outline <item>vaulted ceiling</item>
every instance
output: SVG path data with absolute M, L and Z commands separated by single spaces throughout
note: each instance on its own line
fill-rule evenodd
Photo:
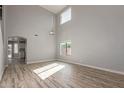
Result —
M 42 7 L 53 13 L 57 14 L 58 13 L 67 6 L 65 5 L 39 5 Z

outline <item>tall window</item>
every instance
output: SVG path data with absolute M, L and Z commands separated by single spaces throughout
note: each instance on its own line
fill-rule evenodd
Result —
M 64 42 L 60 43 L 60 55 L 66 56 L 66 44 L 67 43 Z
M 18 51 L 18 44 L 16 42 L 14 45 L 14 53 L 16 53 L 17 55 Z
M 12 44 L 8 44 L 8 58 L 12 58 Z
M 71 41 L 67 41 L 69 42 L 66 42 L 66 55 L 70 56 L 71 54 Z
M 63 24 L 71 20 L 71 8 L 66 9 L 64 12 L 61 13 L 60 18 L 60 24 Z
M 68 42 L 64 42 L 60 43 L 60 55 L 63 56 L 71 56 L 71 41 L 66 41 Z

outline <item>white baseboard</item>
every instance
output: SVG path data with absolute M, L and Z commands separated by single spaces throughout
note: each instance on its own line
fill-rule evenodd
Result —
M 96 69 L 105 71 L 118 74 L 123 75 L 124 75 L 124 72 L 119 71 L 105 68 L 98 67 L 84 64 L 80 63 L 76 61 L 76 63 L 73 61 L 65 59 L 57 59 L 57 61 L 60 61 L 70 63 L 84 66 Z
M 1 80 L 5 70 L 6 66 L 5 66 L 2 71 L 1 75 L 0 76 L 0 82 Z
M 4 71 L 3 69 L 1 76 L 0 74 L 0 81 L 1 81 Z
M 30 64 L 43 62 L 55 61 L 57 59 L 42 59 L 40 60 L 36 60 L 32 61 L 34 60 L 31 61 L 27 61 L 27 64 Z

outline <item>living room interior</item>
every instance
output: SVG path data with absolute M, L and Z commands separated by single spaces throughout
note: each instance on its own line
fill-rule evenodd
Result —
M 124 6 L 115 6 L 107 5 L 103 6 L 91 5 L 1 5 L 0 8 L 0 87 L 3 88 L 123 88 L 124 86 L 124 40 L 124 14 L 122 11 L 124 10 Z

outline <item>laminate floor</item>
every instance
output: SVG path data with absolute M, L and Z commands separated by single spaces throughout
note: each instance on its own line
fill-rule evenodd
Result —
M 5 69 L 4 74 L 0 83 L 0 87 L 3 88 L 113 88 L 124 87 L 124 75 L 121 75 L 104 71 L 99 70 L 83 66 L 73 64 L 69 63 L 60 62 L 56 61 L 52 61 L 54 62 L 46 62 L 31 64 L 25 64 L 17 63 L 9 64 L 9 66 Z

